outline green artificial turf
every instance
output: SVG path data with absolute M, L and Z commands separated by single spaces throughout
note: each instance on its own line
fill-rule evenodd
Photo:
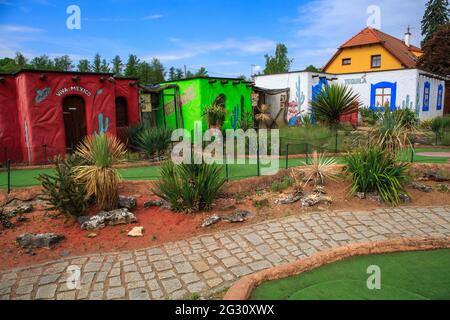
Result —
M 39 185 L 39 181 L 36 179 L 40 173 L 52 173 L 52 168 L 34 169 L 11 170 L 11 188 L 18 188 Z M 147 166 L 145 167 L 137 167 L 118 169 L 124 180 L 156 180 L 159 176 L 159 166 Z M 258 169 L 256 164 L 251 164 L 247 162 L 246 164 L 232 164 L 228 165 L 228 179 L 233 180 L 256 176 L 258 175 Z M 414 154 L 414 162 L 429 163 L 447 163 L 449 158 L 445 158 L 418 156 Z M 288 167 L 300 166 L 305 164 L 305 158 L 300 158 L 296 159 L 292 158 L 288 160 Z M 0 174 L 0 189 L 5 189 L 7 186 L 7 174 L 3 170 Z M 450 150 L 450 149 L 438 149 L 422 148 L 414 150 L 416 153 L 421 152 L 445 152 Z M 411 161 L 411 151 L 406 151 L 400 155 L 400 159 L 404 161 Z M 279 168 L 282 169 L 286 168 L 285 156 L 280 155 Z M 336 157 L 337 163 L 344 164 L 344 157 Z M 223 174 L 226 174 L 225 164 L 223 166 Z M 311 154 L 309 154 L 309 163 L 311 163 Z M 261 167 L 268 167 L 268 165 L 261 164 Z
M 251 299 L 256 300 L 365 300 L 404 300 L 429 299 L 433 300 L 450 299 L 450 250 L 443 250 L 406 252 L 355 257 L 321 267 L 296 276 L 264 283 L 253 291 Z M 367 280 L 373 273 L 367 274 L 367 268 L 372 265 L 380 266 L 381 275 L 381 289 L 369 290 L 367 286 Z

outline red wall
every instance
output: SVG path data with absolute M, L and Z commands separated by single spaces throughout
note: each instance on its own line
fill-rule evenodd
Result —
M 99 115 L 102 114 L 105 127 L 108 118 L 107 133 L 116 134 L 115 97 L 120 96 L 127 98 L 129 125 L 139 122 L 138 96 L 138 87 L 129 85 L 136 80 L 124 79 L 114 79 L 108 75 L 88 74 L 29 72 L 21 72 L 15 76 L 16 92 L 12 93 L 9 87 L 14 88 L 14 80 L 9 80 L 0 86 L 0 99 L 10 101 L 5 105 L 1 104 L 0 108 L 14 109 L 17 111 L 4 114 L 3 109 L 0 116 L 0 125 L 6 124 L 5 129 L 0 131 L 0 147 L 4 145 L 22 148 L 22 157 L 25 162 L 40 163 L 44 161 L 44 144 L 45 146 L 48 160 L 56 155 L 66 153 L 64 124 L 62 103 L 65 97 L 72 95 L 80 96 L 85 102 L 87 133 L 92 134 L 99 131 Z M 78 77 L 78 81 L 73 80 L 74 75 Z M 40 74 L 46 75 L 42 80 Z M 4 88 L 6 83 L 8 88 Z
M 6 149 L 6 157 L 15 162 L 19 162 L 22 161 L 22 149 L 20 131 L 18 135 L 19 122 L 17 113 L 16 96 L 16 83 L 13 76 L 0 76 L 4 79 L 0 84 L 0 162 L 5 162 L 5 147 Z

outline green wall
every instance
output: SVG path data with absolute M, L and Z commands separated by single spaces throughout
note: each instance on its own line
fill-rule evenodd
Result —
M 207 118 L 203 116 L 206 107 L 211 106 L 217 97 L 222 94 L 225 96 L 225 103 L 227 115 L 222 129 L 232 129 L 235 116 L 237 116 L 236 127 L 239 128 L 242 115 L 242 111 L 252 113 L 251 98 L 252 87 L 247 87 L 248 83 L 241 80 L 239 84 L 232 84 L 238 79 L 227 79 L 227 83 L 223 84 L 221 78 L 197 78 L 195 79 L 185 80 L 165 83 L 160 85 L 178 84 L 182 102 L 182 109 L 183 127 L 191 132 L 194 128 L 194 121 L 202 121 L 204 131 L 208 128 Z M 157 113 L 157 126 L 164 126 L 164 119 L 163 115 L 165 114 L 165 124 L 169 129 L 181 128 L 180 121 L 177 121 L 176 116 L 180 117 L 179 111 L 175 111 L 174 105 L 174 89 L 168 89 L 164 91 L 164 113 L 162 106 L 163 98 L 161 94 L 159 111 Z M 217 80 L 210 84 L 209 80 Z

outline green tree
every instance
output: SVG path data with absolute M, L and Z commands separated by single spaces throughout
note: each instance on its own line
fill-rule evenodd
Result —
M 110 72 L 109 64 L 108 63 L 106 60 L 107 59 L 102 59 L 101 66 L 100 68 L 101 72 L 107 73 Z
M 62 55 L 64 56 L 54 58 L 54 69 L 60 71 L 68 71 L 72 70 L 73 66 L 72 61 L 68 55 Z
M 314 72 L 319 72 L 322 71 L 318 68 L 312 65 L 309 65 L 305 70 L 305 71 Z
M 97 53 L 94 58 L 92 65 L 92 71 L 96 73 L 102 72 L 101 71 L 101 63 L 102 63 L 100 54 L 98 53 Z
M 207 77 L 208 75 L 208 73 L 206 69 L 207 68 L 201 67 L 195 74 L 196 77 Z
M 449 4 L 448 0 L 429 0 L 426 5 L 426 9 L 423 17 L 421 22 L 422 34 L 424 38 L 422 42 L 423 47 L 427 41 L 430 40 L 433 34 L 441 24 L 442 25 L 449 23 Z
M 16 64 L 15 60 L 7 57 L 6 58 L 0 59 L 0 72 L 7 73 L 12 73 L 17 71 L 21 68 Z
M 264 74 L 268 74 L 281 73 L 288 72 L 292 64 L 293 59 L 289 59 L 287 55 L 288 51 L 287 47 L 284 44 L 280 43 L 276 46 L 275 56 L 265 55 L 266 63 L 264 71 Z
M 31 65 L 33 69 L 42 70 L 53 70 L 54 68 L 54 64 L 52 60 L 46 55 L 42 55 L 40 56 L 32 58 Z
M 90 64 L 89 60 L 85 59 L 80 59 L 82 60 L 79 60 L 77 67 L 78 72 L 90 72 L 91 70 Z
M 195 76 L 191 71 L 187 70 L 185 77 L 186 79 L 195 77 Z
M 438 27 L 438 28 L 430 40 L 426 42 L 423 48 L 424 53 L 419 59 L 418 63 L 418 67 L 427 71 L 443 75 L 444 76 L 450 75 L 450 61 L 449 57 L 450 47 L 450 24 L 446 24 Z
M 139 64 L 140 62 L 137 56 L 133 54 L 130 54 L 127 61 L 124 73 L 126 77 L 139 77 Z
M 164 67 L 161 63 L 157 58 L 153 58 L 151 62 L 152 78 L 153 79 L 151 79 L 153 83 L 157 83 L 164 82 L 165 80 L 165 71 Z
M 182 69 L 181 68 L 177 68 L 175 71 L 175 80 L 179 80 L 184 78 L 184 73 Z
M 174 67 L 173 66 L 169 69 L 168 76 L 168 80 L 171 81 L 177 80 L 176 79 L 176 71 Z
M 20 68 L 26 68 L 28 63 L 28 61 L 25 56 L 21 53 L 20 52 L 16 52 L 15 59 L 15 64 Z
M 154 79 L 153 75 L 153 71 L 150 65 L 150 64 L 145 61 L 140 62 L 138 68 L 139 72 L 138 75 L 139 81 L 141 84 L 148 85 L 152 84 Z
M 116 55 L 112 61 L 111 60 L 112 66 L 112 72 L 116 75 L 122 75 L 123 69 L 123 64 L 121 59 L 119 55 Z

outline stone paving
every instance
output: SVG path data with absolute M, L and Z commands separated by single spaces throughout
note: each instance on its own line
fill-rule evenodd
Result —
M 67 258 L 40 265 L 0 272 L 0 299 L 137 299 L 188 299 L 194 294 L 205 296 L 221 291 L 230 286 L 239 278 L 250 273 L 307 257 L 319 251 L 352 243 L 383 240 L 406 237 L 450 237 L 450 207 L 434 207 L 432 208 L 398 208 L 351 212 L 345 211 L 301 213 L 303 214 L 246 226 L 236 229 L 165 244 L 157 247 L 117 253 L 99 254 L 73 258 Z M 79 274 L 80 281 L 67 282 Z

